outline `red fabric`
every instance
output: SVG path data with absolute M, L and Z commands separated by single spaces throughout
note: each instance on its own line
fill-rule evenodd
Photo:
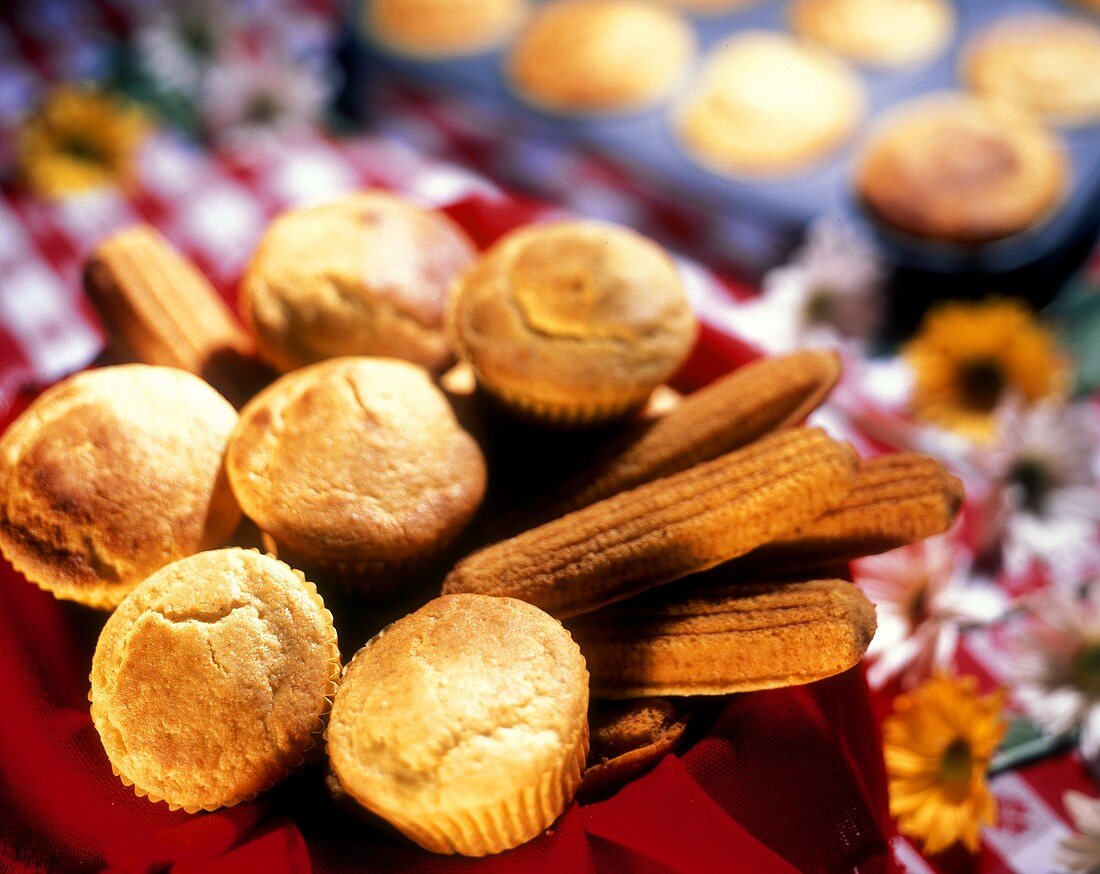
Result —
M 104 615 L 56 600 L 22 580 L 5 562 L 0 565 L 0 699 L 5 702 L 0 738 L 0 869 L 65 871 L 109 866 L 120 873 L 159 870 L 172 863 L 174 871 L 506 871 L 635 871 L 639 872 L 884 870 L 889 864 L 882 755 L 863 677 L 859 669 L 813 686 L 731 697 L 699 741 L 609 799 L 583 807 L 574 804 L 549 833 L 507 854 L 483 860 L 437 857 L 415 848 L 383 826 L 338 810 L 325 796 L 320 768 L 305 771 L 257 802 L 220 812 L 190 816 L 137 797 L 114 777 L 90 720 L 87 703 L 89 661 Z M 711 348 L 705 335 L 683 380 L 691 384 L 717 360 L 729 363 L 752 355 L 737 345 Z

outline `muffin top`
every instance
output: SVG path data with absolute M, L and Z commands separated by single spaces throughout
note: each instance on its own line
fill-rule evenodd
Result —
M 201 379 L 182 370 L 142 365 L 125 365 L 86 371 L 57 384 L 34 401 L 0 438 L 0 547 L 12 564 L 32 581 L 59 596 L 94 606 L 114 607 L 128 591 L 156 569 L 186 555 L 226 542 L 241 517 L 223 473 L 223 457 L 227 440 L 239 417 L 230 404 Z
M 938 55 L 946 46 L 954 32 L 955 14 L 950 0 L 797 0 L 791 11 L 791 23 L 796 32 L 859 62 L 890 67 L 915 65 Z
M 662 247 L 621 226 L 591 221 L 568 221 L 522 228 L 502 237 L 457 284 L 451 316 L 456 349 L 472 365 L 480 380 L 491 392 L 522 395 L 549 404 L 597 403 L 647 395 L 679 366 L 695 341 L 696 327 L 676 265 Z
M 1100 27 L 1077 19 L 1052 15 L 1022 15 L 1004 19 L 978 36 L 967 52 L 963 64 L 963 75 L 970 87 L 983 96 L 1001 99 L 1055 122 L 1068 125 L 1093 123 L 1100 119 Z
M 484 493 L 486 473 L 483 457 L 475 441 L 459 426 L 449 404 L 421 367 L 393 359 L 348 357 L 329 360 L 283 376 L 246 405 L 227 452 L 227 466 L 232 486 L 246 514 L 281 544 L 302 555 L 336 561 L 401 561 L 434 549 L 464 526 L 476 510 Z
M 515 599 L 466 594 L 441 596 L 382 631 L 353 657 L 342 678 L 327 732 L 329 757 L 344 788 L 365 806 L 378 812 L 397 811 L 406 816 L 490 806 L 523 792 L 575 754 L 585 732 L 588 701 L 588 676 L 580 650 L 560 623 L 537 608 Z
M 1007 105 L 956 95 L 937 95 L 899 107 L 870 139 L 857 167 L 857 189 L 867 205 L 884 223 L 918 237 L 965 243 L 986 242 L 1020 232 L 1042 220 L 1057 204 L 1067 185 L 1067 160 L 1057 137 L 1031 117 Z
M 864 113 L 865 95 L 859 79 L 846 63 L 827 52 L 774 31 L 749 31 L 731 38 L 712 54 L 696 87 L 683 106 L 678 119 L 679 133 L 692 156 L 718 173 L 780 173 L 795 171 L 833 151 L 850 135 Z
M 263 355 L 284 372 L 328 358 L 349 355 L 378 355 L 406 359 L 437 371 L 451 359 L 442 326 L 448 292 L 453 279 L 475 258 L 475 248 L 463 231 L 442 213 L 420 208 L 387 193 L 366 192 L 283 214 L 267 229 L 250 263 L 241 288 L 241 309 Z
M 192 811 L 234 804 L 265 790 L 299 762 L 318 737 L 340 674 L 339 654 L 332 620 L 314 586 L 282 562 L 251 550 L 227 549 L 197 554 L 166 566 L 136 587 L 107 621 L 96 645 L 91 674 L 92 719 L 114 768 L 138 793 Z
M 555 0 L 539 8 L 515 43 L 508 58 L 508 75 L 521 97 L 539 107 L 553 112 L 574 113 L 627 111 L 637 109 L 664 97 L 690 62 L 695 46 L 693 31 L 677 12 L 646 0 Z
M 522 20 L 527 10 L 527 0 L 369 0 L 364 7 L 364 23 L 374 40 L 393 52 L 416 57 L 441 57 L 474 54 L 491 48 L 502 42 Z

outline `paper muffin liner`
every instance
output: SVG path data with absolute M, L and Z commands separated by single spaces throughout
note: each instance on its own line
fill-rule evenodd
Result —
M 572 749 L 565 755 L 557 768 L 544 774 L 538 781 L 527 786 L 518 794 L 500 802 L 479 808 L 412 818 L 391 811 L 383 814 L 396 828 L 425 849 L 438 853 L 481 857 L 502 852 L 520 845 L 536 837 L 552 825 L 575 795 L 585 767 L 589 744 L 588 724 L 586 719 Z
M 315 718 L 308 735 L 308 741 L 298 752 L 297 756 L 288 759 L 282 767 L 272 772 L 266 780 L 244 793 L 231 794 L 216 802 L 199 803 L 167 798 L 139 785 L 119 768 L 114 761 L 109 759 L 112 771 L 122 784 L 132 789 L 135 795 L 155 803 L 166 803 L 170 810 L 182 810 L 187 813 L 195 813 L 231 807 L 253 800 L 262 793 L 272 788 L 307 761 L 323 754 L 325 731 L 343 669 L 338 644 L 338 637 L 333 618 L 315 584 L 308 580 L 302 572 L 291 566 L 292 571 L 301 581 L 311 599 L 320 609 L 330 633 L 329 641 L 330 653 L 328 661 L 330 669 L 321 710 Z M 92 703 L 92 693 L 89 689 L 88 698 Z
M 474 372 L 480 387 L 505 408 L 520 418 L 560 428 L 577 428 L 603 425 L 624 417 L 644 406 L 659 382 L 631 394 L 625 394 L 619 398 L 591 402 L 553 403 L 499 387 L 489 380 L 475 367 Z
M 261 532 L 265 550 L 294 568 L 299 568 L 325 582 L 334 584 L 348 594 L 383 598 L 393 595 L 404 585 L 423 575 L 441 556 L 445 549 L 449 547 L 459 532 L 455 531 L 453 535 L 442 540 L 432 548 L 413 556 L 398 560 L 373 559 L 354 561 L 340 561 L 309 556 L 288 547 L 266 532 Z

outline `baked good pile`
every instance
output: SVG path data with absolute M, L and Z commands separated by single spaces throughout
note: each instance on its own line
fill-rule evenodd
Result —
M 196 268 L 149 227 L 128 229 L 101 243 L 86 268 L 87 291 L 124 363 L 87 370 L 42 393 L 0 438 L 0 549 L 26 579 L 59 597 L 113 612 L 103 626 L 91 667 L 91 713 L 112 768 L 138 794 L 194 813 L 250 800 L 305 762 L 326 763 L 334 796 L 376 814 L 428 851 L 480 856 L 515 847 L 546 830 L 574 798 L 606 795 L 654 764 L 702 723 L 715 696 L 811 682 L 856 666 L 875 632 L 874 608 L 847 577 L 849 560 L 921 540 L 949 528 L 962 502 L 961 484 L 932 459 L 913 453 L 860 460 L 850 446 L 802 423 L 827 397 L 841 373 L 836 354 L 812 349 L 754 362 L 684 398 L 664 385 L 690 353 L 697 330 L 674 262 L 658 245 L 620 226 L 566 220 L 517 229 L 480 254 L 450 218 L 378 191 L 287 214 L 273 223 L 244 276 L 240 324 Z

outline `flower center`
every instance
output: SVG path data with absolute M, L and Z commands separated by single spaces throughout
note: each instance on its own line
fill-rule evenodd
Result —
M 944 750 L 942 754 L 940 771 L 942 780 L 946 782 L 964 782 L 969 780 L 972 772 L 974 763 L 970 744 L 962 737 L 953 740 Z
M 100 164 L 105 163 L 105 155 L 102 148 L 89 138 L 78 135 L 70 135 L 64 142 L 64 152 L 74 159 L 85 163 Z
M 281 113 L 281 105 L 277 97 L 269 93 L 259 93 L 252 98 L 248 106 L 246 115 L 249 122 L 259 125 L 269 125 L 278 119 Z
M 1024 509 L 1036 514 L 1041 513 L 1052 483 L 1050 472 L 1040 459 L 1024 457 L 1017 460 L 1009 472 L 1009 481 L 1019 486 L 1022 493 L 1022 505 Z
M 198 17 L 188 16 L 181 19 L 178 24 L 178 37 L 181 43 L 191 55 L 199 59 L 209 59 L 213 57 L 216 48 L 214 35 L 211 28 Z
M 805 305 L 804 313 L 807 323 L 814 325 L 829 325 L 835 320 L 835 294 L 830 288 L 820 287 L 815 289 L 808 295 Z
M 911 630 L 916 628 L 929 618 L 928 587 L 926 582 L 922 582 L 915 590 L 911 597 L 908 607 L 908 618 Z
M 1092 642 L 1083 647 L 1077 654 L 1073 662 L 1071 670 L 1073 683 L 1088 695 L 1095 697 L 1100 697 L 1100 642 Z
M 960 368 L 959 383 L 965 405 L 978 412 L 988 413 L 994 410 L 1003 392 L 1006 381 L 1004 370 L 999 362 L 990 358 L 977 358 L 964 363 Z

